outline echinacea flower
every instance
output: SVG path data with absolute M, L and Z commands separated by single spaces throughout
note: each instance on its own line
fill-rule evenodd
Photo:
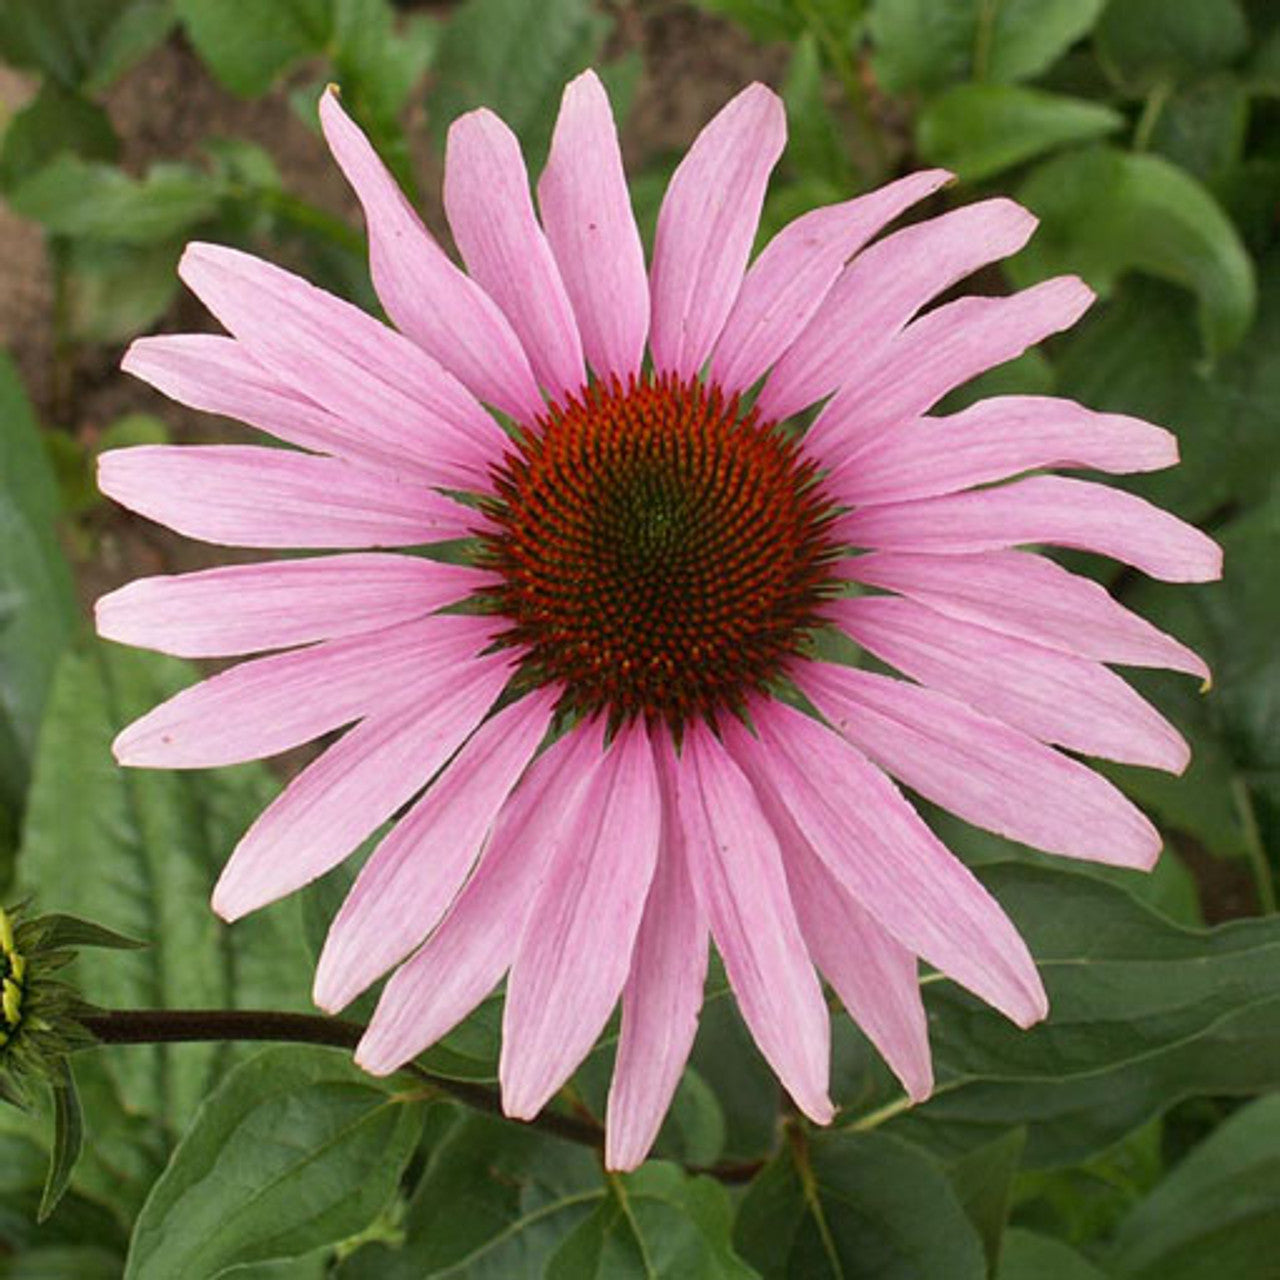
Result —
M 281 269 L 225 247 L 190 245 L 179 272 L 231 334 L 143 338 L 124 366 L 182 403 L 243 420 L 296 447 L 138 447 L 102 457 L 101 488 L 126 506 L 196 539 L 254 548 L 411 548 L 469 538 L 469 563 L 379 551 L 243 565 L 135 582 L 99 602 L 103 636 L 192 658 L 264 653 L 181 693 L 123 731 L 115 747 L 122 764 L 188 769 L 265 757 L 351 725 L 259 818 L 236 848 L 215 890 L 214 909 L 231 921 L 326 873 L 402 807 L 335 918 L 316 973 L 316 1003 L 336 1011 L 394 968 L 356 1057 L 371 1072 L 391 1072 L 444 1035 L 506 979 L 500 1080 L 508 1114 L 533 1117 L 581 1063 L 621 1001 L 621 1027 L 608 1110 L 607 1163 L 625 1170 L 647 1153 L 692 1047 L 712 939 L 749 1029 L 796 1105 L 817 1122 L 828 1122 L 829 1020 L 819 971 L 916 1100 L 933 1082 L 916 966 L 921 958 L 1024 1027 L 1047 1014 L 1034 960 L 996 901 L 931 832 L 890 778 L 977 825 L 1061 855 L 1148 869 L 1159 853 L 1159 834 L 1115 787 L 1062 749 L 1179 772 L 1188 754 L 1177 732 L 1103 664 L 1157 665 L 1206 676 L 1199 658 L 1082 578 L 1019 546 L 1044 543 L 1105 553 L 1164 580 L 1199 581 L 1219 574 L 1219 550 L 1198 531 L 1127 492 L 1083 480 L 1028 473 L 1055 466 L 1138 473 L 1176 462 L 1174 439 L 1156 426 L 1047 397 L 1000 397 L 943 418 L 927 413 L 948 391 L 1078 320 L 1092 296 L 1077 278 L 1057 278 L 1007 297 L 965 297 L 920 313 L 940 292 L 1025 244 L 1035 219 L 1008 199 L 988 199 L 876 239 L 887 225 L 950 178 L 930 170 L 795 220 L 748 265 L 769 174 L 785 143 L 782 103 L 760 84 L 740 93 L 703 130 L 670 180 L 647 273 L 607 96 L 589 72 L 567 86 L 535 209 L 516 137 L 488 110 L 462 116 L 449 133 L 443 201 L 465 273 L 437 246 L 332 90 L 320 104 L 325 137 L 365 209 L 374 284 L 394 329 Z M 834 627 L 907 679 L 821 659 L 811 639 Z

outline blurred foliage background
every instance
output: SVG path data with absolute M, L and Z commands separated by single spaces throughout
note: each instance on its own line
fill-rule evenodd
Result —
M 959 175 L 931 210 L 1009 192 L 1043 220 L 1030 248 L 970 286 L 995 292 L 1068 270 L 1085 275 L 1104 299 L 1075 331 L 977 381 L 954 404 L 998 391 L 1051 392 L 1164 423 L 1179 434 L 1183 465 L 1123 483 L 1211 531 L 1228 553 L 1222 583 L 1175 589 L 1073 555 L 1065 559 L 1208 658 L 1214 688 L 1143 671 L 1132 678 L 1191 739 L 1195 762 L 1182 780 L 1119 767 L 1108 771 L 1161 823 L 1167 851 L 1152 878 L 1062 865 L 932 814 L 944 837 L 995 887 L 1043 962 L 1056 1013 L 1048 1028 L 1017 1034 L 945 983 L 929 984 L 941 1089 L 935 1101 L 909 1114 L 856 1030 L 837 1020 L 838 1128 L 779 1144 L 779 1098 L 714 978 L 697 1050 L 653 1166 L 606 1181 L 587 1150 L 438 1101 L 407 1101 L 321 1050 L 153 1046 L 77 1057 L 88 1139 L 61 1207 L 34 1226 L 49 1144 L 47 1119 L 0 1108 L 0 1276 L 88 1279 L 130 1277 L 275 1276 L 925 1276 L 926 1280 L 1276 1277 L 1280 1242 L 1280 1005 L 1280 645 L 1280 5 L 1271 0 L 546 0 L 0 0 L 0 752 L 0 894 L 91 917 L 154 945 L 79 965 L 78 980 L 102 1004 L 308 1008 L 309 969 L 344 873 L 228 931 L 206 908 L 212 875 L 281 778 L 263 766 L 201 774 L 123 774 L 109 759 L 113 731 L 195 675 L 187 665 L 94 642 L 86 622 L 88 601 L 129 578 L 226 560 L 106 505 L 91 482 L 97 452 L 123 443 L 241 438 L 242 428 L 187 413 L 117 372 L 124 345 L 141 332 L 209 327 L 173 274 L 182 244 L 196 237 L 247 246 L 374 310 L 356 209 L 318 141 L 314 103 L 331 79 L 438 232 L 440 149 L 450 119 L 483 102 L 519 131 L 537 172 L 566 78 L 595 64 L 614 95 L 641 225 L 650 232 L 667 176 L 701 123 L 745 81 L 763 78 L 786 97 L 791 140 L 770 192 L 762 238 L 797 214 L 929 163 Z M 493 1080 L 497 1024 L 492 1004 L 429 1058 L 444 1076 Z M 609 1043 L 581 1071 L 572 1101 L 579 1114 L 601 1114 Z M 268 1177 L 261 1135 L 281 1132 L 303 1156 Z

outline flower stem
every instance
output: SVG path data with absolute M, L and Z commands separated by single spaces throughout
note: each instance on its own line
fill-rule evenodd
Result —
M 135 1010 L 103 1010 L 79 1019 L 103 1044 L 144 1044 L 223 1041 L 265 1041 L 304 1043 L 354 1050 L 366 1030 L 359 1023 L 319 1016 L 264 1010 L 189 1010 L 139 1009 Z M 450 1079 L 409 1062 L 403 1069 L 419 1080 L 469 1106 L 496 1115 L 503 1115 L 498 1092 L 480 1084 Z M 595 1148 L 602 1146 L 602 1132 L 598 1126 L 578 1118 L 546 1111 L 530 1123 L 549 1134 Z

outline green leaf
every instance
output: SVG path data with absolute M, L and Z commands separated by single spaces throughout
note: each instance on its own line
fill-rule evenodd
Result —
M 1190 80 L 1231 62 L 1243 53 L 1249 44 L 1248 22 L 1237 0 L 1179 0 L 1175 5 L 1163 0 L 1110 0 L 1095 33 L 1098 56 L 1117 83 L 1137 97 L 1163 83 Z
M 1006 1234 L 997 1280 L 1102 1280 L 1107 1280 L 1106 1275 L 1064 1242 L 1020 1228 L 1011 1228 Z
M 1237 344 L 1249 327 L 1255 310 L 1256 285 L 1252 263 L 1236 231 L 1213 197 L 1192 177 L 1157 156 L 1098 147 L 1064 154 L 1038 167 L 1019 190 L 1019 199 L 1042 219 L 1036 238 L 1009 266 L 1016 282 L 1027 283 L 1061 272 L 1078 272 L 1105 296 L 1126 271 L 1139 270 L 1179 284 L 1197 295 L 1203 343 L 1212 357 Z
M 861 20 L 864 7 L 863 0 L 696 0 L 702 9 L 733 19 L 757 41 L 764 42 L 798 39 L 806 32 L 822 28 L 842 42 L 848 38 Z
M 806 33 L 796 42 L 782 95 L 787 108 L 788 138 L 785 160 L 788 170 L 798 178 L 851 186 L 853 177 L 850 161 L 841 130 L 827 105 L 825 97 L 825 80 L 817 40 L 811 33 Z
M 0 8 L 0 58 L 16 66 L 41 71 L 67 90 L 76 87 L 92 72 L 114 25 L 123 18 L 120 0 L 6 0 Z
M 118 950 L 130 950 L 143 948 L 149 944 L 126 936 L 94 922 L 63 914 L 53 913 L 41 917 L 41 946 L 52 949 L 89 947 Z
M 546 1263 L 570 1233 L 605 1199 L 598 1161 L 593 1152 L 517 1124 L 482 1115 L 463 1113 L 440 1141 L 432 1144 L 428 1165 L 411 1198 L 403 1221 L 404 1239 L 399 1249 L 380 1244 L 363 1247 L 341 1269 L 341 1280 L 418 1280 L 447 1275 L 452 1280 L 510 1280 L 511 1276 L 541 1276 Z
M 3 134 L 3 145 L 0 149 L 0 187 L 8 190 L 38 171 L 64 152 L 70 152 L 90 160 L 113 161 L 118 151 L 118 140 L 108 117 L 103 109 L 78 93 L 65 90 L 52 81 L 46 81 L 33 100 L 13 117 Z
M 547 147 L 565 82 L 596 60 L 612 24 L 587 0 L 550 0 L 533 7 L 524 0 L 466 0 L 452 14 L 435 62 L 436 87 L 428 108 L 437 145 L 442 149 L 449 124 L 461 113 L 485 105 L 502 117 L 521 139 L 530 169 L 536 172 Z
M 1137 1280 L 1209 1280 L 1217 1275 L 1259 1280 L 1273 1272 L 1280 1245 L 1280 1096 L 1257 1100 L 1241 1109 L 1182 1160 L 1122 1224 L 1107 1258 L 1108 1268 L 1117 1276 Z
M 888 90 L 937 90 L 949 84 L 969 79 L 1016 82 L 1037 76 L 1055 62 L 1072 44 L 1090 32 L 1107 0 L 1004 0 L 997 5 L 984 0 L 951 0 L 943 5 L 934 0 L 878 0 L 871 12 L 870 25 L 877 74 Z
M 54 1111 L 54 1127 L 51 1159 L 36 1219 L 42 1223 L 51 1215 L 67 1190 L 73 1173 L 82 1151 L 84 1134 L 83 1116 L 74 1076 L 69 1065 L 65 1065 L 65 1077 L 51 1086 Z
M 9 1264 L 4 1273 L 5 1280 L 118 1280 L 121 1270 L 122 1258 L 108 1250 L 90 1245 L 52 1245 L 22 1250 Z
M 91 93 L 101 93 L 168 37 L 176 22 L 173 10 L 168 0 L 133 0 L 121 9 L 117 18 L 106 31 L 97 51 L 84 88 Z
M 12 360 L 0 350 L 0 887 L 7 882 L 39 727 L 56 664 L 75 627 L 76 610 L 73 582 L 55 532 L 60 503 L 56 483 L 32 410 Z
M 420 1110 L 353 1066 L 343 1053 L 314 1048 L 276 1047 L 265 1050 L 232 1071 L 206 1100 L 148 1199 L 136 1225 L 125 1274 L 128 1280 L 204 1280 L 239 1264 L 298 1257 L 356 1234 L 371 1223 L 392 1197 L 419 1135 Z
M 1174 94 L 1166 101 L 1150 136 L 1150 147 L 1203 182 L 1217 184 L 1228 178 L 1243 155 L 1249 120 L 1249 98 L 1243 83 L 1231 77 L 1195 84 Z
M 179 240 L 141 245 L 107 243 L 94 239 L 75 239 L 66 246 L 64 261 L 68 333 L 85 342 L 119 342 L 147 330 L 164 314 L 178 291 L 177 265 L 183 243 Z
M 329 0 L 273 0 L 272 4 L 257 0 L 174 0 L 175 9 L 194 48 L 223 86 L 240 96 L 252 97 L 265 93 L 284 69 L 297 60 L 320 51 L 330 36 Z
M 1014 1180 L 1019 1168 L 1026 1140 L 1025 1129 L 1017 1128 L 962 1156 L 948 1167 L 947 1173 L 963 1208 L 979 1233 L 990 1268 L 994 1270 L 999 1260 L 1012 1198 Z
M 1280 1005 L 1271 976 L 1280 948 L 1280 917 L 1236 921 L 1207 930 L 1180 928 L 1145 908 L 1121 890 L 1087 875 L 1004 863 L 977 869 L 1029 943 L 1050 996 L 1051 1018 L 1029 1032 L 1020 1031 L 946 981 L 925 980 L 938 1087 L 932 1100 L 890 1120 L 894 1132 L 952 1157 L 1021 1124 L 1028 1126 L 1026 1165 L 1041 1168 L 1080 1160 L 1110 1145 L 1170 1105 L 1197 1092 L 1240 1094 L 1280 1086 Z
M 654 1162 L 631 1174 L 610 1179 L 610 1197 L 565 1238 L 542 1272 L 547 1280 L 624 1280 L 628 1277 L 679 1280 L 749 1280 L 755 1273 L 734 1254 L 729 1240 L 734 1212 L 725 1188 L 708 1177 L 691 1177 L 673 1164 Z
M 982 1245 L 944 1173 L 922 1152 L 885 1134 L 837 1132 L 798 1137 L 755 1178 L 741 1204 L 734 1240 L 742 1256 L 768 1280 L 803 1276 L 808 1280 L 857 1280 L 862 1277 L 886 1280 L 916 1276 L 944 1276 L 951 1280 L 980 1280 L 987 1275 Z
M 178 661 L 104 645 L 66 656 L 58 672 L 42 731 L 19 865 L 24 886 L 41 908 L 59 909 L 153 944 L 145 950 L 81 958 L 67 972 L 89 1000 L 107 1007 L 247 1007 L 308 1008 L 309 962 L 299 935 L 297 903 L 288 900 L 228 930 L 208 908 L 209 887 L 236 841 L 277 788 L 262 768 L 250 767 L 207 774 L 121 770 L 110 757 L 110 739 L 125 724 L 190 681 L 191 669 Z M 228 1064 L 228 1046 L 184 1045 L 140 1048 L 104 1057 L 106 1078 L 135 1116 L 144 1117 L 165 1147 Z
M 1068 144 L 1092 140 L 1116 131 L 1125 123 L 1122 115 L 1108 107 L 1096 103 L 1021 87 L 974 83 L 955 87 L 930 101 L 917 119 L 917 144 L 922 160 L 949 168 L 965 181 L 978 181 Z
M 10 204 L 17 213 L 41 223 L 52 234 L 83 236 L 111 244 L 146 245 L 180 236 L 216 213 L 225 194 L 220 184 L 189 167 L 176 164 L 155 164 L 144 180 L 136 181 L 113 167 L 64 155 L 10 192 Z

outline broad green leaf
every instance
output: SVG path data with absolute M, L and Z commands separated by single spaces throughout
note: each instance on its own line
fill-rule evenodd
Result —
M 1150 147 L 1202 181 L 1216 185 L 1228 177 L 1242 159 L 1249 122 L 1249 99 L 1243 82 L 1229 77 L 1195 84 L 1174 94 L 1165 102 L 1150 136 Z
M 182 246 L 176 239 L 141 245 L 105 243 L 95 239 L 78 238 L 69 242 L 63 256 L 68 328 L 71 335 L 85 342 L 119 342 L 145 331 L 165 313 L 178 291 L 177 265 Z
M 122 1258 L 108 1250 L 91 1245 L 51 1245 L 24 1250 L 9 1262 L 3 1274 L 6 1280 L 118 1280 L 121 1273 Z
M 1017 1128 L 960 1157 L 947 1168 L 947 1174 L 962 1206 L 978 1232 L 990 1267 L 994 1269 L 999 1259 L 1012 1199 L 1014 1178 L 1018 1171 L 1026 1139 L 1025 1129 Z
M 420 1108 L 354 1067 L 344 1053 L 312 1048 L 274 1046 L 234 1069 L 205 1101 L 152 1192 L 136 1224 L 125 1274 L 128 1280 L 204 1280 L 239 1264 L 299 1257 L 360 1232 L 387 1206 L 416 1144 L 421 1124 Z
M 93 70 L 114 25 L 122 20 L 132 6 L 122 6 L 120 0 L 6 0 L 0 7 L 0 59 L 14 65 L 42 72 L 67 90 L 79 85 Z
M 1090 32 L 1107 0 L 1004 0 L 996 5 L 984 0 L 878 0 L 871 11 L 870 26 L 876 71 L 886 87 L 893 91 L 914 90 L 933 91 L 966 79 L 1018 82 L 1038 75 L 1054 63 L 1071 45 Z
M 1109 1280 L 1108 1276 L 1076 1251 L 1062 1241 L 1020 1228 L 1011 1228 L 1006 1234 L 997 1280 Z
M 444 1275 L 453 1280 L 510 1280 L 514 1277 L 543 1275 L 546 1263 L 564 1241 L 605 1199 L 596 1153 L 524 1126 L 477 1114 L 464 1114 L 430 1150 L 428 1165 L 412 1196 L 403 1221 L 404 1239 L 399 1249 L 380 1244 L 363 1247 L 341 1267 L 340 1280 L 421 1280 Z
M 1029 943 L 1050 997 L 1051 1017 L 1032 1031 L 1022 1032 L 949 983 L 932 979 L 925 984 L 938 1087 L 932 1100 L 892 1119 L 893 1132 L 951 1156 L 989 1141 L 1015 1124 L 1027 1125 L 1027 1167 L 1046 1167 L 1076 1161 L 1100 1151 L 1174 1103 L 1198 1092 L 1240 1094 L 1280 1085 L 1280 1004 L 1272 977 L 1280 947 L 1280 917 L 1240 920 L 1206 930 L 1181 928 L 1149 911 L 1122 891 L 1087 875 L 1005 863 L 977 869 Z
M 521 139 L 531 171 L 536 173 L 547 147 L 565 82 L 595 61 L 612 24 L 587 0 L 549 0 L 534 7 L 522 0 L 465 0 L 450 17 L 435 63 L 436 87 L 428 106 L 437 145 L 442 149 L 448 126 L 460 113 L 485 105 L 502 117 Z
M 60 502 L 55 479 L 27 396 L 11 359 L 0 351 L 0 889 L 6 885 L 30 774 L 30 764 L 56 663 L 73 630 L 76 612 L 73 583 L 55 531 Z
M 246 98 L 264 94 L 283 70 L 298 59 L 321 50 L 330 36 L 329 0 L 218 0 L 174 0 L 175 9 L 189 39 L 206 65 L 226 88 Z
M 658 1280 L 748 1280 L 756 1274 L 735 1255 L 729 1241 L 734 1212 L 725 1188 L 708 1177 L 691 1177 L 674 1164 L 654 1162 L 631 1174 L 612 1178 L 609 1197 L 562 1242 L 542 1273 L 547 1280 Z
M 118 17 L 107 29 L 95 55 L 85 86 L 86 91 L 96 94 L 106 89 L 165 39 L 173 28 L 176 20 L 169 0 L 131 0 L 119 9 Z
M 1273 1273 L 1280 1248 L 1280 1097 L 1269 1097 L 1244 1106 L 1180 1162 L 1121 1226 L 1107 1259 L 1108 1269 L 1118 1277 L 1132 1277 L 1136 1280 L 1211 1280 L 1222 1275 L 1245 1280 L 1261 1280 Z
M 66 656 L 58 672 L 41 736 L 19 865 L 23 887 L 34 895 L 38 909 L 66 911 L 152 945 L 145 950 L 83 956 L 67 971 L 88 999 L 107 1007 L 308 1007 L 309 964 L 297 928 L 297 904 L 287 901 L 229 930 L 212 915 L 207 899 L 214 877 L 242 832 L 275 792 L 275 783 L 256 766 L 205 774 L 121 769 L 110 756 L 110 739 L 125 724 L 190 681 L 190 667 L 174 660 L 104 645 Z M 163 1146 L 182 1126 L 228 1062 L 228 1046 L 188 1045 L 141 1048 L 104 1056 L 108 1076 L 134 1114 L 157 1126 L 156 1141 Z
M 1120 113 L 1100 104 L 1026 88 L 1005 85 L 972 83 L 959 86 L 929 101 L 917 120 L 917 145 L 922 159 L 953 170 L 964 181 L 978 181 L 1068 144 L 1094 140 L 1116 131 L 1125 123 Z
M 176 164 L 156 164 L 141 182 L 112 167 L 65 155 L 16 187 L 8 198 L 15 212 L 41 223 L 51 233 L 76 237 L 83 236 L 110 244 L 145 245 L 174 239 L 217 212 L 225 193 L 219 183 L 189 167 Z
M 51 80 L 45 83 L 35 98 L 12 118 L 3 134 L 3 144 L 0 148 L 0 186 L 8 191 L 64 152 L 71 152 L 90 160 L 113 161 L 118 151 L 118 140 L 110 121 L 103 109 L 80 94 L 63 89 Z
M 1191 176 L 1157 156 L 1098 147 L 1064 154 L 1038 166 L 1019 190 L 1019 199 L 1041 217 L 1041 227 L 1029 246 L 1009 265 L 1016 282 L 1025 283 L 1063 272 L 1077 272 L 1104 295 L 1110 293 L 1119 278 L 1131 269 L 1149 273 L 1187 288 L 1197 296 L 1203 343 L 1212 357 L 1235 345 L 1249 328 L 1257 299 L 1253 266 L 1237 232 L 1211 194 Z
M 982 1280 L 987 1275 L 982 1243 L 942 1170 L 923 1152 L 884 1134 L 827 1132 L 798 1137 L 754 1179 L 740 1208 L 734 1239 L 740 1254 L 768 1280 L 803 1276 L 808 1280 L 891 1280 L 936 1276 L 956 1280 Z
M 1160 84 L 1192 79 L 1234 60 L 1247 48 L 1249 40 L 1248 22 L 1237 0 L 1179 0 L 1175 5 L 1163 0 L 1111 0 L 1097 27 L 1095 38 L 1099 58 L 1119 85 L 1135 95 L 1145 94 Z

